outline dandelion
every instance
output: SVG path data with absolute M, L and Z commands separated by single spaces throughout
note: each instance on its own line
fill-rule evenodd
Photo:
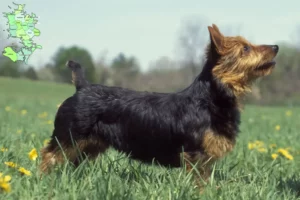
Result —
M 47 112 L 44 112 L 40 114 L 37 116 L 40 118 L 45 118 L 49 115 L 48 114 Z
M 285 114 L 287 115 L 285 116 L 289 116 L 288 117 L 292 115 L 292 111 L 288 110 L 288 112 L 287 110 Z
M 281 148 L 279 150 L 278 148 L 278 153 L 279 153 L 285 157 L 289 160 L 293 160 L 294 159 L 292 155 L 288 152 L 288 150 Z
M 8 149 L 3 147 L 2 146 L 1 151 L 4 152 L 8 151 Z
M 22 174 L 24 175 L 31 176 L 31 172 L 30 171 L 25 169 L 26 168 L 20 167 L 18 171 Z
M 248 149 L 251 150 L 255 148 L 255 144 L 253 143 L 248 143 Z
M 256 146 L 258 147 L 262 147 L 264 144 L 264 142 L 256 140 L 255 143 Z
M 43 145 L 46 146 L 49 144 L 50 140 L 51 139 L 46 139 L 43 141 Z
M 21 128 L 20 130 L 19 128 L 17 131 L 17 134 L 21 134 L 22 132 Z
M 12 191 L 11 190 L 11 188 L 9 182 L 11 180 L 11 176 L 6 175 L 5 177 L 4 175 L 4 178 L 2 173 L 0 173 L 0 187 L 3 191 L 8 192 Z
M 276 125 L 275 128 L 276 131 L 279 131 L 281 129 L 280 125 Z
M 23 109 L 22 111 L 21 109 L 21 115 L 26 115 L 27 114 L 27 110 Z
M 9 112 L 10 110 L 11 112 L 11 107 L 10 106 L 6 106 L 5 109 L 5 111 Z
M 294 160 L 293 156 L 289 154 L 285 155 L 285 157 L 289 160 Z
M 48 120 L 46 123 L 50 125 L 54 124 L 53 123 L 53 121 L 52 120 Z
M 9 183 L 2 181 L 0 177 L 0 187 L 3 191 L 8 192 L 12 191 L 11 190 L 11 187 Z
M 275 148 L 276 146 L 276 144 L 270 144 L 269 147 L 271 148 Z
M 14 168 L 18 167 L 17 166 L 17 164 L 13 162 L 5 162 L 3 163 L 9 167 Z
M 292 151 L 292 147 L 288 147 L 284 149 L 288 150 L 286 151 Z
M 251 143 L 252 142 L 248 143 L 248 149 L 253 150 L 251 149 L 256 149 L 264 147 L 264 143 L 261 141 L 256 140 L 255 142 Z M 264 151 L 263 149 L 262 151 Z
M 257 149 L 258 151 L 263 153 L 267 152 L 267 149 L 262 147 Z
M 287 151 L 289 150 L 287 150 L 283 148 L 279 148 L 278 151 L 278 153 L 281 153 L 282 155 L 290 153 Z
M 2 178 L 3 174 L 4 173 L 0 173 L 0 179 L 1 179 L 6 182 L 9 182 L 11 180 L 11 176 L 7 175 L 3 177 Z
M 35 161 L 38 156 L 37 151 L 35 148 L 33 149 L 28 153 L 29 159 L 34 161 L 34 159 Z
M 274 152 L 271 156 L 274 161 L 279 155 L 275 153 Z

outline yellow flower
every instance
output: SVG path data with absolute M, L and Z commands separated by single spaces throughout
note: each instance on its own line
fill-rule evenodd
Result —
M 44 112 L 40 114 L 37 116 L 40 118 L 45 118 L 49 115 L 48 114 L 47 112 Z
M 9 182 L 11 180 L 11 176 L 7 175 L 3 177 L 2 178 L 3 173 L 0 173 L 0 179 L 6 182 Z
M 9 167 L 13 168 L 17 167 L 17 164 L 13 162 L 5 162 L 3 163 Z
M 27 110 L 23 109 L 22 111 L 21 109 L 21 115 L 26 115 L 27 114 Z
M 255 146 L 258 148 L 259 147 L 263 147 L 264 146 L 264 142 L 256 140 L 255 142 Z
M 292 115 L 292 111 L 288 110 L 288 112 L 287 110 L 285 114 L 287 115 L 285 116 L 291 116 Z
M 51 139 L 46 139 L 43 141 L 43 145 L 46 146 L 49 144 L 50 140 Z
M 28 154 L 28 155 L 31 161 L 32 160 L 36 160 L 36 159 L 38 156 L 36 149 L 35 148 L 31 150 Z
M 23 174 L 29 176 L 31 176 L 31 172 L 30 171 L 25 169 L 26 168 L 20 167 L 18 171 Z
M 2 175 L 4 174 L 0 173 L 0 187 L 3 191 L 8 192 L 12 191 L 11 190 L 10 184 L 8 183 L 11 179 L 11 177 L 7 175 L 7 176 L 2 177 Z
M 276 144 L 270 144 L 269 147 L 271 148 L 275 148 L 276 146 Z
M 275 153 L 274 152 L 271 156 L 274 161 L 278 156 L 279 155 Z
M 12 191 L 11 190 L 11 187 L 9 183 L 5 182 L 1 182 L 0 180 L 0 187 L 3 191 L 8 192 Z
M 293 160 L 294 159 L 292 155 L 288 152 L 288 150 L 281 148 L 279 150 L 278 148 L 278 153 L 279 153 L 285 157 L 290 160 Z
M 53 123 L 53 121 L 52 120 L 48 120 L 46 123 L 50 125 L 54 124 Z
M 281 153 L 283 155 L 289 153 L 288 150 L 287 150 L 283 148 L 279 148 L 278 151 L 278 153 Z
M 2 146 L 1 151 L 4 152 L 8 151 L 8 149 L 3 147 Z
M 276 131 L 279 131 L 281 129 L 280 125 L 276 125 L 275 128 Z
M 267 152 L 267 149 L 262 147 L 257 149 L 259 152 L 264 152 L 262 153 Z
M 264 143 L 262 141 L 256 140 L 255 143 L 259 145 L 263 145 Z
M 288 150 L 286 151 L 292 151 L 292 147 L 288 147 L 284 149 Z
M 255 144 L 253 143 L 248 143 L 248 149 L 251 150 L 255 148 Z
M 265 144 L 261 141 L 256 140 L 256 141 L 252 143 L 250 141 L 248 144 L 248 149 L 251 149 L 249 150 L 253 149 L 262 148 L 264 145 Z
M 289 160 L 294 160 L 293 156 L 289 154 L 285 155 L 285 157 Z
M 6 106 L 5 109 L 5 111 L 9 112 L 10 110 L 11 112 L 11 107 L 10 106 Z
M 18 131 L 17 129 L 17 134 L 21 134 L 22 132 L 22 130 L 20 128 Z

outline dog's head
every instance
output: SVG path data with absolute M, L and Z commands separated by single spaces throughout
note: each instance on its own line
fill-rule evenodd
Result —
M 210 43 L 207 49 L 207 57 L 213 65 L 212 72 L 213 76 L 219 80 L 224 84 L 229 87 L 236 91 L 233 92 L 242 93 L 250 89 L 249 84 L 254 80 L 259 77 L 269 75 L 272 71 L 276 63 L 274 59 L 278 52 L 280 48 L 276 45 L 256 45 L 252 44 L 241 36 L 231 37 L 227 37 L 222 34 L 216 25 L 212 24 L 214 25 L 208 27 L 209 32 L 210 36 Z

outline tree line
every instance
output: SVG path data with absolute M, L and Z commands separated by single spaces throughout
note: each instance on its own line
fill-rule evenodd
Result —
M 111 86 L 120 86 L 142 91 L 173 92 L 180 90 L 189 85 L 198 73 L 200 73 L 204 60 L 204 50 L 208 42 L 207 27 L 206 20 L 195 17 L 182 22 L 179 33 L 177 46 L 178 56 L 176 60 L 163 56 L 152 62 L 146 72 L 142 72 L 138 59 L 134 56 L 121 52 L 108 62 L 105 51 L 97 61 L 93 61 L 92 57 L 88 49 L 76 45 L 69 47 L 60 47 L 52 58 L 51 62 L 40 68 L 35 68 L 31 66 L 24 67 L 21 63 L 14 63 L 4 56 L 0 57 L 0 76 L 19 78 L 27 78 L 32 80 L 51 81 L 71 84 L 71 74 L 65 65 L 66 61 L 71 59 L 80 62 L 84 68 L 86 77 L 90 82 L 103 84 Z M 276 60 L 277 64 L 275 69 L 271 75 L 258 80 L 253 88 L 253 93 L 247 96 L 245 100 L 249 103 L 262 104 L 300 104 L 300 43 L 296 42 L 292 44 L 284 43 L 279 44 L 280 50 Z M 234 35 L 238 33 L 240 27 L 228 27 L 223 28 L 225 35 L 229 34 Z M 5 44 L 1 44 L 0 48 L 3 49 Z M 300 28 L 298 30 L 300 35 Z

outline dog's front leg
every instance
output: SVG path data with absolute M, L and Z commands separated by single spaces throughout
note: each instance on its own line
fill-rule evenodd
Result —
M 193 175 L 195 179 L 196 183 L 199 188 L 201 193 L 204 191 L 204 187 L 207 183 L 208 182 L 211 175 L 211 167 L 214 162 L 214 159 L 213 159 L 206 154 L 199 152 L 184 152 L 183 154 L 183 158 L 184 164 L 188 173 L 191 172 Z

